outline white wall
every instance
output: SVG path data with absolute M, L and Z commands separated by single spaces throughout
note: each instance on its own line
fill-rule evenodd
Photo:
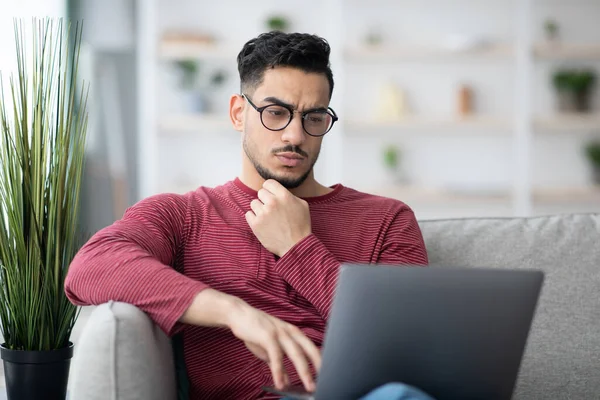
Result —
M 419 116 L 451 117 L 456 111 L 456 89 L 463 81 L 475 87 L 476 109 L 479 113 L 507 119 L 508 129 L 476 129 L 453 132 L 449 129 L 415 133 L 410 136 L 375 132 L 349 133 L 340 125 L 327 135 L 323 159 L 319 162 L 318 175 L 330 185 L 329 169 L 338 167 L 336 151 L 340 150 L 344 162 L 341 179 L 343 183 L 361 188 L 384 185 L 387 181 L 381 161 L 381 150 L 385 144 L 398 143 L 405 153 L 403 162 L 411 181 L 416 184 L 436 187 L 485 191 L 508 190 L 513 185 L 515 160 L 512 135 L 516 71 L 515 59 L 473 61 L 457 59 L 434 62 L 413 61 L 398 63 L 339 62 L 343 46 L 359 44 L 371 27 L 376 26 L 385 39 L 392 44 L 439 45 L 451 34 L 479 35 L 486 39 L 514 44 L 519 1 L 483 0 L 414 0 L 276 1 L 250 2 L 227 0 L 218 3 L 187 0 L 170 1 L 160 0 L 157 12 L 159 33 L 175 29 L 203 30 L 215 34 L 224 46 L 238 51 L 245 41 L 264 30 L 262 22 L 270 12 L 282 12 L 292 18 L 294 30 L 318 34 L 331 39 L 334 52 L 333 75 L 337 78 L 333 104 L 341 119 L 369 119 L 375 114 L 379 89 L 385 82 L 394 82 L 406 91 L 412 112 Z M 160 139 L 159 147 L 166 160 L 159 173 L 164 181 L 171 182 L 178 180 L 213 185 L 232 178 L 239 167 L 239 136 L 234 130 L 226 129 L 183 133 L 175 139 L 168 136 Z M 589 184 L 588 167 L 581 154 L 582 143 L 591 135 L 569 132 L 551 134 L 535 134 L 532 141 L 531 173 L 533 186 L 569 187 Z M 600 1 L 580 0 L 567 2 L 556 0 L 533 0 L 533 16 L 530 29 L 534 41 L 543 40 L 543 23 L 549 16 L 557 19 L 561 27 L 561 38 L 568 42 L 600 42 Z M 554 96 L 550 81 L 552 72 L 561 62 L 536 62 L 532 76 L 532 110 L 538 117 L 554 113 Z M 233 57 L 218 64 L 230 70 L 230 81 L 218 95 L 219 112 L 225 113 L 229 93 L 238 91 L 235 61 Z M 164 69 L 159 87 L 161 112 L 175 105 Z M 596 90 L 596 110 L 600 109 L 600 90 Z M 584 63 L 599 69 L 600 63 Z

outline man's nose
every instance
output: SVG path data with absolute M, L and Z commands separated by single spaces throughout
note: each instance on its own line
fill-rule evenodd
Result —
M 281 138 L 283 142 L 298 146 L 304 143 L 306 139 L 306 135 L 302 125 L 302 118 L 300 114 L 296 114 L 293 118 L 289 125 L 283 130 Z

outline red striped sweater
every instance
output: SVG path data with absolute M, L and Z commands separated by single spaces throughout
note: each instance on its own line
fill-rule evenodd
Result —
M 255 399 L 263 396 L 260 386 L 273 384 L 268 365 L 255 358 L 229 330 L 182 325 L 178 320 L 199 290 L 210 287 L 241 298 L 251 305 L 301 328 L 317 345 L 321 347 L 340 262 L 427 265 L 427 257 L 420 230 L 411 209 L 400 201 L 369 195 L 338 185 L 327 195 L 307 199 L 311 212 L 312 233 L 279 259 L 265 249 L 251 231 L 244 217 L 257 193 L 237 179 L 213 189 L 202 187 L 185 195 L 161 194 L 146 199 L 127 210 L 123 218 L 95 234 L 78 253 L 70 267 L 65 286 L 70 300 L 79 305 L 96 305 L 112 300 L 130 303 L 144 310 L 169 336 L 183 330 L 185 359 L 191 386 L 191 399 Z M 292 383 L 301 384 L 290 362 L 285 360 Z

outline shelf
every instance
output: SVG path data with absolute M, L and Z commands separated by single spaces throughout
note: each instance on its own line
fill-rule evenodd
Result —
M 594 131 L 600 131 L 600 113 L 574 113 L 572 114 L 558 114 L 553 116 L 539 117 L 534 119 L 534 128 L 539 131 L 552 132 L 564 132 L 581 131 L 585 132 Z
M 448 206 L 454 204 L 464 206 L 468 204 L 492 204 L 501 205 L 510 201 L 510 193 L 506 191 L 465 191 L 449 190 L 441 188 L 435 188 L 419 186 L 391 186 L 366 189 L 357 189 L 373 194 L 400 200 L 410 205 L 414 204 L 419 206 L 430 205 L 443 205 Z
M 556 205 L 571 204 L 571 205 L 584 203 L 589 204 L 596 204 L 600 206 L 600 186 L 585 186 L 583 187 L 549 188 L 538 188 L 533 191 L 533 200 L 535 204 L 544 205 Z
M 501 205 L 510 203 L 512 196 L 510 190 L 455 190 L 439 188 L 430 188 L 419 186 L 389 186 L 369 189 L 361 189 L 365 192 L 401 200 L 409 204 L 413 203 L 417 205 L 443 205 L 447 206 L 456 205 L 464 206 L 469 204 L 486 205 Z M 535 205 L 566 205 L 589 204 L 600 204 L 600 186 L 585 186 L 581 187 L 547 188 L 537 188 L 532 191 L 532 199 Z
M 536 58 L 542 60 L 600 60 L 600 43 L 578 44 L 556 42 L 558 43 L 539 43 L 534 46 L 533 53 Z
M 394 47 L 385 45 L 368 47 L 367 46 L 357 47 L 349 47 L 345 51 L 346 60 L 360 62 L 385 61 L 417 61 L 440 60 L 464 60 L 473 59 L 490 60 L 507 59 L 513 56 L 512 46 L 501 44 L 496 45 L 481 47 L 470 50 L 451 50 L 440 47 L 430 47 L 402 46 Z
M 486 133 L 501 131 L 509 134 L 512 127 L 512 121 L 508 118 L 485 116 L 474 116 L 450 118 L 437 118 L 413 116 L 408 116 L 400 120 L 384 121 L 364 121 L 352 120 L 344 122 L 344 127 L 349 131 L 381 130 L 385 131 L 394 130 L 406 131 L 423 130 L 427 131 L 436 130 L 461 130 L 470 129 L 485 130 Z
M 159 127 L 161 131 L 176 132 L 195 132 L 202 133 L 204 130 L 210 133 L 215 130 L 232 129 L 231 122 L 227 115 L 197 114 L 174 114 L 161 117 L 159 121 Z
M 168 60 L 203 59 L 203 60 L 222 61 L 230 63 L 235 62 L 239 49 L 225 47 L 221 45 L 190 41 L 164 40 L 159 44 L 159 54 L 160 58 Z

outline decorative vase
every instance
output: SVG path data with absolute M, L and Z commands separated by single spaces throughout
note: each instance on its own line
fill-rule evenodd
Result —
M 565 90 L 561 90 L 557 92 L 558 107 L 559 111 L 565 113 L 572 112 L 576 110 L 575 97 L 572 91 Z
M 574 99 L 575 107 L 576 111 L 581 112 L 589 112 L 591 109 L 591 101 L 590 90 L 581 90 L 574 93 Z
M 73 344 L 69 341 L 69 346 L 57 350 L 47 351 L 31 351 L 13 350 L 6 348 L 4 344 L 0 345 L 0 351 L 3 362 L 6 387 L 8 400 L 66 400 L 70 365 L 73 354 Z

